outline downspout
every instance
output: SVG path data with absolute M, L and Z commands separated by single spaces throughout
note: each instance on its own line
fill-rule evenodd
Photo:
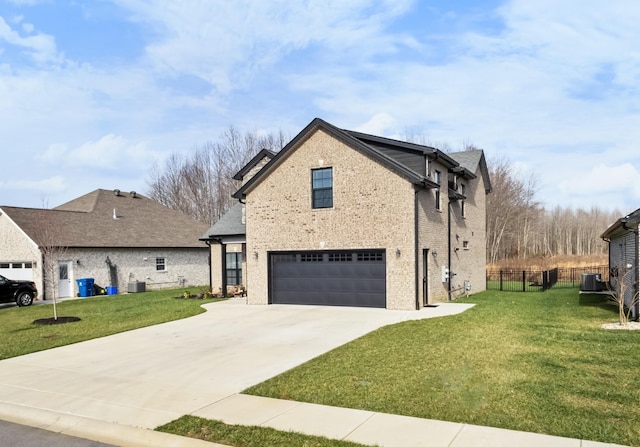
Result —
M 452 299 L 451 290 L 452 292 L 452 277 L 453 275 L 451 269 L 451 246 L 452 248 L 451 239 L 451 200 L 449 200 L 447 208 L 448 210 L 448 217 L 447 221 L 448 227 L 447 235 L 448 253 L 447 265 L 448 273 L 448 279 L 447 283 L 448 291 L 448 300 L 451 301 Z
M 419 191 L 417 188 L 414 193 L 414 251 L 415 263 L 414 261 L 415 269 L 415 300 L 416 310 L 420 310 L 420 300 L 419 298 L 420 288 L 419 273 L 420 275 L 419 262 L 419 210 L 418 195 Z
M 226 244 L 223 244 L 221 240 L 220 242 L 221 250 L 221 255 L 222 277 L 222 294 L 225 298 L 227 295 L 227 286 L 226 263 Z

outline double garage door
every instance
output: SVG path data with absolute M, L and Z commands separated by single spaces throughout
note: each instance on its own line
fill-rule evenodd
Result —
M 269 253 L 270 270 L 269 274 L 270 302 L 274 304 L 295 304 L 373 307 L 386 308 L 386 263 L 384 250 L 347 250 L 345 251 L 321 251 L 275 252 Z

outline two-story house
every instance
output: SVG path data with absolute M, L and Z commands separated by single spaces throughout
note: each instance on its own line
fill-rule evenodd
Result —
M 304 304 L 378 307 L 390 309 L 416 309 L 461 295 L 485 290 L 486 196 L 491 190 L 485 158 L 481 150 L 446 154 L 436 148 L 340 129 L 320 119 L 315 119 L 276 155 L 262 151 L 241 171 L 243 184 L 234 195 L 241 203 L 201 238 L 211 245 L 212 287 L 224 289 L 235 284 L 247 285 L 249 304 Z

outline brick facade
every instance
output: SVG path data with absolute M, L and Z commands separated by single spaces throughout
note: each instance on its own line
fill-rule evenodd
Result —
M 384 251 L 386 263 L 386 308 L 410 310 L 485 289 L 486 195 L 491 189 L 484 157 L 481 151 L 447 155 L 433 148 L 338 129 L 316 118 L 274 158 L 243 167 L 243 186 L 233 195 L 245 204 L 242 223 L 246 225 L 246 248 L 243 272 L 250 304 L 269 304 L 269 257 L 270 253 L 367 249 Z M 312 170 L 332 168 L 332 207 L 314 209 L 312 202 Z M 212 262 L 212 282 L 221 268 L 220 260 Z M 212 245 L 212 259 L 220 254 L 220 247 Z M 441 173 L 438 190 L 435 170 Z M 440 206 L 436 206 L 436 194 L 439 189 Z
M 246 198 L 247 251 L 247 282 L 250 303 L 266 305 L 268 297 L 268 252 L 288 250 L 366 249 L 386 249 L 387 269 L 387 308 L 392 309 L 415 309 L 414 243 L 414 188 L 408 181 L 324 132 L 319 130 L 286 158 L 281 165 L 267 176 Z M 311 209 L 311 170 L 319 167 L 333 167 L 333 207 L 326 209 Z

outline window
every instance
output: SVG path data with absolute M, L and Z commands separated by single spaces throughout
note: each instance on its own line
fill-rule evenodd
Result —
M 156 260 L 156 271 L 166 271 L 166 258 L 164 257 L 157 257 Z
M 300 255 L 300 262 L 323 262 L 323 254 L 321 253 L 304 253 Z
M 435 205 L 437 210 L 441 210 L 440 185 L 440 179 L 441 175 L 440 171 L 435 170 L 434 175 L 434 182 L 438 185 L 435 190 Z
M 469 241 L 465 240 L 463 242 L 463 249 L 465 250 L 469 250 L 470 246 L 469 248 Z
M 465 217 L 465 200 L 463 197 L 460 203 L 461 211 L 461 216 L 464 217 Z M 460 193 L 462 196 L 466 196 L 466 189 L 464 184 L 460 184 Z
M 226 253 L 226 273 L 227 285 L 232 286 L 238 285 L 242 285 L 242 253 L 238 252 L 231 253 Z
M 319 208 L 332 208 L 333 206 L 332 168 L 323 168 L 321 169 L 316 169 L 312 170 L 312 206 L 314 209 Z
M 351 253 L 330 253 L 329 256 L 328 261 L 331 262 L 350 262 L 352 261 L 352 257 Z
M 379 262 L 384 260 L 383 258 L 383 254 L 379 252 L 358 252 L 357 255 L 357 261 L 360 262 Z

